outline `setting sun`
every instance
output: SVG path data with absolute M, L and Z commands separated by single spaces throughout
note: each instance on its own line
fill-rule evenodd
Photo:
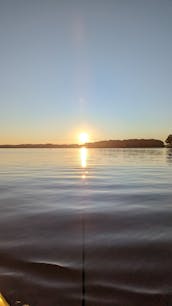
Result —
M 79 137 L 80 143 L 84 144 L 85 143 L 89 141 L 89 137 L 87 133 L 83 132 L 84 133 L 80 133 Z

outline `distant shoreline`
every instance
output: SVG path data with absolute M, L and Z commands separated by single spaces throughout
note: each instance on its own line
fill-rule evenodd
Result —
M 10 149 L 17 148 L 15 149 L 21 148 L 32 149 L 57 148 L 82 148 L 83 146 L 87 148 L 164 148 L 166 147 L 163 141 L 155 139 L 128 139 L 126 140 L 107 140 L 88 143 L 82 144 L 49 144 L 51 143 L 43 144 L 20 144 L 14 145 L 8 144 L 0 145 L 0 149 Z

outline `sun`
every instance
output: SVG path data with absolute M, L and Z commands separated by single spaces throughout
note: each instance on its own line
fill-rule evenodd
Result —
M 84 144 L 88 142 L 89 141 L 89 137 L 88 133 L 84 132 L 83 132 L 79 134 L 79 139 L 81 144 Z

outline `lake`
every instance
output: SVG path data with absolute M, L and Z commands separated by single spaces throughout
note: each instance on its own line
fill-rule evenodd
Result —
M 172 305 L 172 149 L 90 149 L 83 148 L 79 149 L 0 149 L 0 290 L 5 296 L 10 305 L 51 306 L 157 306 Z

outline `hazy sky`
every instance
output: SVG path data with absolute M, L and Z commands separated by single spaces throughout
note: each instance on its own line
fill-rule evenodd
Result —
M 164 139 L 172 130 L 172 0 L 44 0 L 0 0 L 0 143 L 10 143 L 47 142 L 64 143 L 77 142 L 78 133 L 83 130 L 89 133 L 92 140 L 143 137 L 147 138 L 151 137 Z

